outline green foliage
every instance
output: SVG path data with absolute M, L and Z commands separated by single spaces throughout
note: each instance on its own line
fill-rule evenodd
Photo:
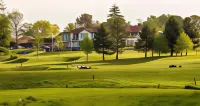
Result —
M 161 33 L 157 34 L 154 38 L 154 41 L 153 46 L 155 47 L 153 47 L 155 52 L 159 53 L 160 56 L 160 53 L 168 53 L 169 52 L 168 41 L 165 36 L 166 35 L 164 35 Z
M 36 47 L 37 51 L 37 58 L 39 54 L 38 53 L 40 49 L 40 47 L 44 42 L 44 40 L 41 35 L 36 35 L 34 41 L 34 46 Z
M 73 23 L 69 23 L 65 28 L 65 30 L 69 31 L 69 32 L 75 29 L 75 24 Z
M 0 46 L 4 47 L 8 47 L 10 44 L 9 40 L 11 35 L 10 36 L 11 32 L 10 27 L 10 23 L 9 19 L 6 15 L 2 14 L 4 15 L 0 15 Z
M 23 33 L 24 31 L 23 35 L 30 36 L 34 37 L 32 36 L 34 36 L 33 24 L 29 23 L 25 23 L 24 26 Z
M 57 24 L 53 24 L 52 26 L 51 24 L 51 31 L 53 32 L 50 32 L 54 35 L 52 36 L 57 36 L 55 35 L 59 34 L 60 30 L 59 26 Z
M 181 33 L 182 31 L 183 33 L 182 24 L 180 20 L 177 20 L 179 19 L 175 16 L 171 16 L 167 22 L 166 24 L 164 33 L 168 41 L 170 49 L 171 49 L 171 56 L 173 56 L 174 48 L 175 43 L 176 45 L 176 41 L 179 36 Z
M 34 36 L 40 35 L 42 38 L 47 37 L 53 36 L 52 35 L 53 33 L 52 32 L 53 30 L 52 29 L 53 27 L 49 21 L 41 20 L 39 22 L 38 20 L 35 24 L 34 22 L 33 28 Z
M 104 24 L 101 24 L 99 30 L 98 28 L 98 32 L 95 34 L 94 41 L 94 47 L 96 52 L 102 54 L 103 54 L 103 60 L 105 60 L 104 55 L 105 54 L 109 54 L 110 56 L 111 52 L 113 54 L 115 53 L 111 47 L 112 46 L 112 42 L 109 38 L 109 34 L 107 28 L 105 27 L 106 23 L 102 23 Z
M 56 36 L 55 38 L 57 45 L 56 45 L 59 50 L 59 51 L 63 49 L 64 49 L 64 43 L 62 41 L 62 36 Z
M 138 49 L 145 48 L 145 57 L 147 57 L 147 51 L 151 50 L 152 48 L 153 50 L 153 43 L 154 35 L 156 34 L 156 30 L 155 29 L 151 29 L 149 25 L 144 25 L 140 33 L 139 34 L 140 38 L 138 43 L 136 43 L 136 48 Z
M 82 41 L 80 46 L 81 50 L 85 53 L 87 57 L 86 56 L 86 61 L 88 61 L 88 54 L 92 53 L 93 47 L 93 41 L 86 35 L 84 35 L 84 39 Z
M 184 50 L 191 50 L 193 48 L 193 44 L 191 40 L 187 34 L 183 32 L 181 34 L 176 41 L 175 48 L 176 51 L 178 51 L 182 52 Z
M 93 26 L 92 15 L 84 13 L 83 15 L 82 13 L 80 17 L 77 17 L 76 22 L 79 27 L 82 27 L 89 28 Z
M 0 53 L 4 53 L 2 54 L 7 55 L 9 54 L 9 50 L 7 48 L 1 47 L 0 48 Z
M 118 6 L 114 4 L 110 9 L 110 15 L 109 13 L 107 21 L 108 25 L 107 24 L 110 35 L 110 39 L 112 42 L 112 48 L 115 50 L 116 54 L 116 59 L 118 59 L 118 55 L 123 52 L 123 48 L 125 47 L 125 40 L 122 38 L 125 38 L 131 34 L 129 33 L 131 32 L 127 31 L 128 23 L 127 24 L 123 16 L 121 15 L 120 14 L 120 10 Z
M 191 38 L 193 43 L 194 43 L 194 49 L 198 48 L 199 46 L 199 39 L 198 39 L 200 35 L 199 32 L 200 31 L 198 22 L 199 22 L 200 19 L 199 16 L 190 16 L 192 17 L 187 17 L 185 18 L 183 23 L 184 25 L 184 30 L 187 35 Z

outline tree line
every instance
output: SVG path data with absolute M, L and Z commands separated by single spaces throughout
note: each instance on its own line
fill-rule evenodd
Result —
M 140 33 L 139 34 L 140 38 L 136 44 L 136 50 L 140 50 L 145 52 L 145 57 L 147 57 L 147 52 L 150 51 L 152 52 L 152 57 L 153 57 L 155 52 L 159 54 L 159 56 L 163 53 L 169 53 L 170 51 L 170 56 L 174 56 L 174 52 L 177 56 L 178 53 L 182 54 L 185 50 L 186 55 L 188 55 L 188 50 L 196 50 L 196 52 L 199 46 L 199 42 L 200 32 L 199 28 L 200 17 L 195 15 L 190 16 L 183 19 L 182 17 L 173 15 L 166 15 L 164 14 L 158 17 L 154 16 L 147 17 L 147 21 L 139 24 L 142 28 Z
M 170 53 L 172 57 L 176 52 L 176 56 L 179 52 L 182 56 L 183 51 L 188 55 L 188 50 L 193 49 L 197 51 L 198 46 L 199 48 L 200 17 L 196 15 L 193 15 L 189 17 L 183 18 L 179 16 L 171 15 L 166 15 L 164 14 L 158 17 L 154 16 L 153 15 L 149 17 L 144 22 L 140 19 L 138 19 L 138 26 L 142 28 L 139 34 L 140 38 L 134 47 L 139 51 L 145 51 L 145 57 L 147 57 L 147 53 L 152 50 L 152 58 L 155 52 L 160 56 L 164 53 Z M 101 23 L 98 21 L 94 21 L 92 15 L 86 13 L 82 14 L 77 18 L 75 23 L 69 23 L 65 28 L 66 31 L 71 31 L 77 28 L 81 27 L 88 28 L 95 27 L 99 27 L 97 33 L 92 41 L 87 37 L 85 37 L 81 44 L 81 49 L 85 52 L 87 56 L 93 49 L 98 53 L 102 54 L 102 59 L 105 60 L 105 55 L 109 55 L 116 54 L 116 59 L 118 59 L 120 53 L 123 53 L 123 49 L 125 46 L 125 42 L 124 38 L 130 35 L 130 32 L 126 29 L 131 23 L 126 21 L 120 11 L 119 7 L 115 3 L 110 9 L 107 17 L 107 21 Z M 10 44 L 12 44 L 11 36 L 9 35 L 14 35 L 16 43 L 14 48 L 18 48 L 18 38 L 23 35 L 31 36 L 35 38 L 34 44 L 36 48 L 38 53 L 40 46 L 44 43 L 43 38 L 50 38 L 57 35 L 60 31 L 58 25 L 50 23 L 49 21 L 44 20 L 40 20 L 34 23 L 24 23 L 23 18 L 23 14 L 16 10 L 11 11 L 13 12 L 8 13 L 4 13 L 0 15 L 0 46 L 5 47 L 9 47 Z M 59 50 L 64 47 L 63 43 L 61 41 L 61 37 L 57 36 L 55 41 L 58 45 Z M 5 11 L 6 8 L 2 1 L 0 3 L 0 11 Z

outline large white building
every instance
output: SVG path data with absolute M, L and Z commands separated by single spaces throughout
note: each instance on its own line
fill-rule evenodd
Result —
M 94 28 L 79 28 L 75 29 L 72 31 L 71 32 L 65 31 L 60 34 L 62 37 L 62 41 L 64 44 L 66 48 L 66 49 L 75 50 L 80 50 L 80 44 L 86 34 L 90 39 L 93 39 L 98 29 L 97 27 L 92 27 Z M 136 41 L 137 43 L 139 36 L 139 32 L 141 29 L 140 27 L 136 26 L 130 26 L 127 28 L 130 32 L 130 36 L 129 36 L 126 38 L 124 38 L 126 43 L 126 46 L 134 46 L 135 44 Z

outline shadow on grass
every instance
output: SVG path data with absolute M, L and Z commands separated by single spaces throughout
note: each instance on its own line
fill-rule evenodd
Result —
M 50 68 L 47 70 L 70 70 L 70 68 Z
M 76 64 L 88 64 L 103 63 L 100 65 L 124 65 L 137 64 L 149 62 L 160 59 L 165 58 L 169 57 L 168 56 L 165 56 L 161 57 L 154 57 L 140 58 L 131 58 L 125 59 L 113 60 L 109 60 L 101 61 L 103 60 L 98 61 L 94 61 L 84 62 L 76 62 Z
M 12 61 L 4 63 L 5 64 L 20 63 L 24 63 L 28 61 L 30 59 L 22 58 L 20 59 L 19 59 Z
M 35 66 L 24 66 L 22 67 L 18 66 L 20 67 L 10 68 L 0 68 L 0 71 L 44 71 L 50 68 L 45 66 L 39 65 Z

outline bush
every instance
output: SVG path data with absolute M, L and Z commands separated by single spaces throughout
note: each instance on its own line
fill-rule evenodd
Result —
M 35 101 L 36 101 L 38 100 L 34 97 L 32 96 L 30 96 L 26 98 L 26 100 Z
M 7 48 L 1 47 L 0 48 L 0 53 L 5 53 L 3 54 L 8 55 L 9 54 L 9 50 Z

